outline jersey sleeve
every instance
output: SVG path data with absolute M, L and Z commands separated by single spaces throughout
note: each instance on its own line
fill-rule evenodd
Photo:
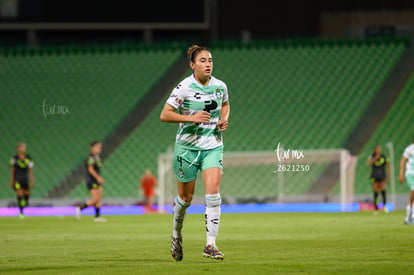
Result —
M 94 165 L 95 163 L 95 159 L 91 156 L 89 156 L 87 160 L 87 165 L 89 166 L 90 165 Z
M 181 84 L 180 84 L 175 88 L 174 88 L 169 97 L 166 103 L 173 107 L 173 108 L 178 109 L 182 104 L 184 100 L 184 89 L 183 89 Z
M 410 149 L 410 147 L 408 147 L 404 150 L 403 155 L 404 157 L 408 159 L 411 157 L 412 153 Z
M 29 168 L 33 168 L 34 167 L 34 163 L 31 157 L 30 156 L 26 156 L 27 160 L 26 159 L 28 167 Z
M 226 84 L 224 84 L 224 91 L 223 96 L 222 103 L 225 103 L 229 101 L 228 93 L 228 89 Z

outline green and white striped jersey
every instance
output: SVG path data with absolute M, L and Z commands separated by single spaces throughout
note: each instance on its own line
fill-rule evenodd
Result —
M 221 107 L 223 103 L 228 101 L 228 94 L 226 84 L 212 76 L 207 86 L 203 86 L 196 81 L 193 74 L 180 82 L 176 88 L 175 87 L 166 103 L 178 110 L 179 114 L 188 115 L 192 115 L 201 111 L 206 111 L 211 114 L 211 118 L 209 122 L 199 124 L 190 122 L 180 123 L 176 138 L 176 143 L 193 150 L 206 150 L 215 148 L 223 145 L 222 135 L 217 126 L 218 120 L 220 119 Z
M 410 145 L 404 150 L 403 155 L 407 160 L 406 165 L 406 169 L 405 174 L 408 175 L 414 175 L 414 143 Z

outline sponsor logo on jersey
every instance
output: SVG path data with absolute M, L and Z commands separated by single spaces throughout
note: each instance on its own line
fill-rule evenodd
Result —
M 215 93 L 216 97 L 216 98 L 221 99 L 222 95 L 222 93 L 220 89 L 216 89 Z
M 194 98 L 199 99 L 201 99 L 201 94 L 198 92 L 197 91 L 194 95 Z

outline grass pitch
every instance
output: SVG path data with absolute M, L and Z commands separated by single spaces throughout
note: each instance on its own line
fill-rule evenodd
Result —
M 20 220 L 16 217 L 0 218 L 0 274 L 198 274 L 348 274 L 352 273 L 367 274 L 414 274 L 414 226 L 403 225 L 404 212 L 394 212 L 389 214 L 357 213 L 279 213 L 255 214 L 223 214 L 217 243 L 225 255 L 224 261 L 220 261 L 202 258 L 202 252 L 205 242 L 204 215 L 187 215 L 183 233 L 184 261 L 175 263 L 170 255 L 170 239 L 172 223 L 172 215 L 108 216 L 108 223 L 94 223 L 91 216 L 84 216 L 79 222 L 73 217 L 28 217 L 24 220 Z

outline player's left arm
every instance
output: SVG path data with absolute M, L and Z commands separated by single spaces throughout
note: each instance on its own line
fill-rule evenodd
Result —
M 29 187 L 32 188 L 34 187 L 34 174 L 33 170 L 34 164 L 33 160 L 30 157 L 29 160 L 28 169 L 29 183 Z
M 388 161 L 387 160 L 386 167 L 386 179 L 385 179 L 387 183 L 389 181 L 390 177 L 390 165 Z
M 14 177 L 15 173 L 15 169 L 14 165 L 11 165 L 10 168 L 10 187 L 13 188 L 14 186 L 15 181 Z
M 33 188 L 34 186 L 34 176 L 33 167 L 29 168 L 28 167 L 29 183 L 30 188 Z
M 229 127 L 229 123 L 228 121 L 230 113 L 230 105 L 228 101 L 224 102 L 223 102 L 221 110 L 221 117 L 219 121 L 218 122 L 218 126 L 220 131 L 225 131 Z
M 406 163 L 407 159 L 408 160 L 407 158 L 403 156 L 400 163 L 400 168 L 399 179 L 400 183 L 403 183 L 404 181 L 404 171 Z

